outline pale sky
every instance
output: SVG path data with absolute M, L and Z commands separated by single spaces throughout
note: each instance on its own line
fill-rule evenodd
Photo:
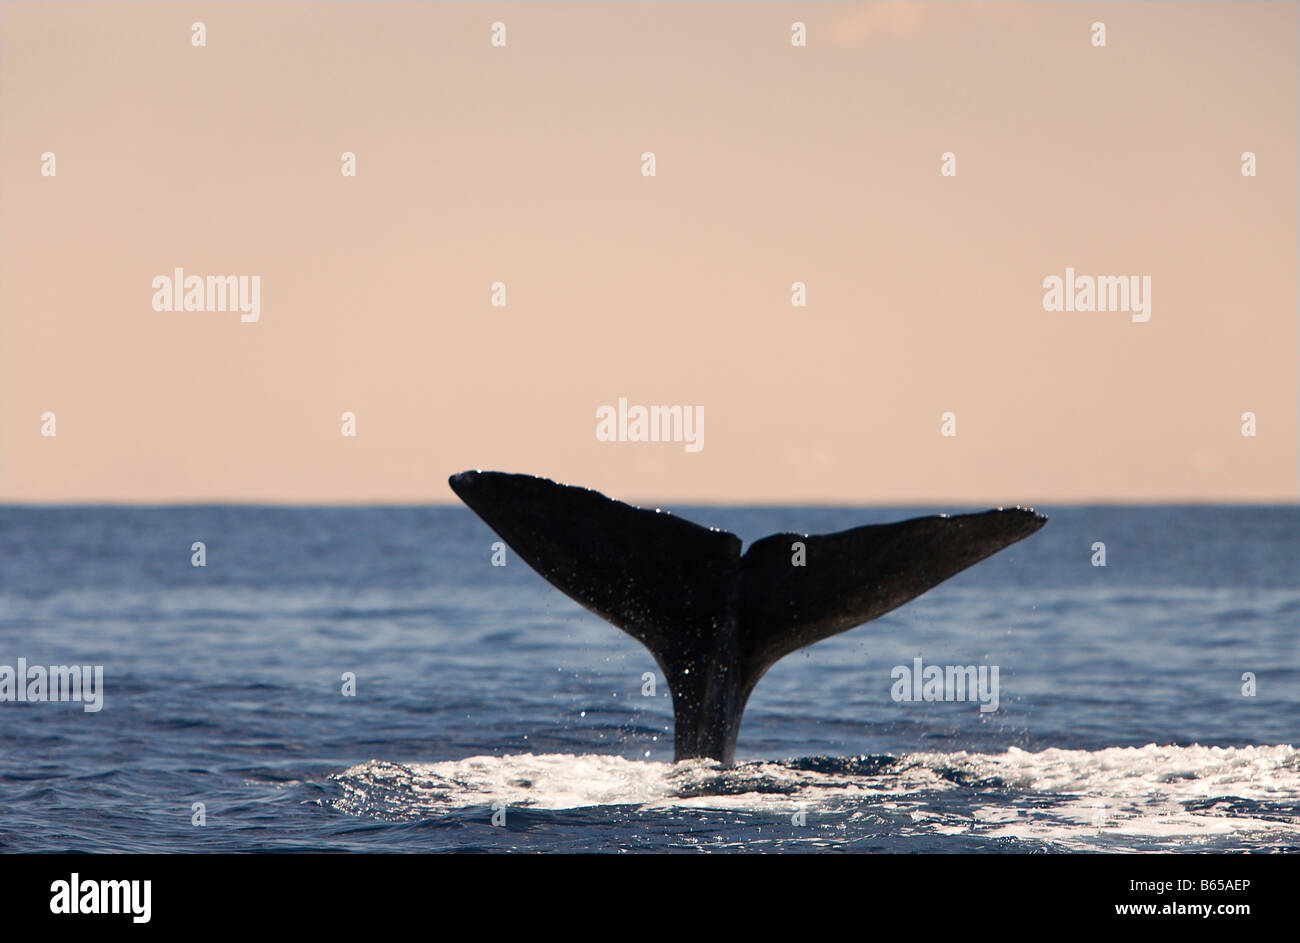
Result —
M 1300 482 L 1300 392 L 1298 3 L 1003 3 L 268 3 L 2 2 L 0 20 L 0 497 L 5 502 L 454 502 L 446 476 L 469 467 L 541 474 L 636 502 L 956 504 L 1296 500 Z M 188 274 L 260 276 L 260 320 L 243 324 L 238 312 L 154 311 L 152 280 L 179 267 Z M 702 407 L 705 444 L 597 442 L 596 410 L 619 401 Z M 1151 276 L 1151 320 L 1136 324 L 1127 312 L 1044 311 L 1044 278 L 1077 274 Z M 791 46 L 793 21 L 807 24 L 807 47 Z M 507 46 L 491 46 L 492 22 L 506 23 Z M 792 283 L 806 283 L 807 307 L 791 306 Z M 191 23 L 206 23 L 206 47 L 191 45 Z M 340 173 L 342 152 L 356 153 L 356 177 Z M 356 413 L 356 437 L 341 435 L 343 412 Z M 1092 22 L 1106 23 L 1106 47 L 1092 45 Z M 939 434 L 947 411 L 956 414 L 956 437 Z M 1241 175 L 1245 151 L 1256 154 L 1256 177 Z M 506 283 L 506 307 L 491 306 L 496 281 Z M 955 154 L 956 176 L 940 174 L 943 153 Z M 655 152 L 656 176 L 641 174 L 645 151 Z M 1256 436 L 1241 435 L 1244 412 L 1255 414 Z M 57 435 L 42 436 L 44 413 L 55 413 Z M 55 154 L 56 176 L 41 175 L 45 152 Z

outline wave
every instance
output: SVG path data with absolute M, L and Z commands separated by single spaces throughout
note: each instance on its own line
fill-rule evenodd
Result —
M 358 816 L 392 822 L 493 809 L 589 813 L 603 809 L 647 816 L 715 811 L 748 814 L 785 824 L 838 828 L 849 841 L 856 835 L 930 836 L 977 835 L 982 839 L 1068 850 L 1134 851 L 1197 847 L 1288 850 L 1300 845 L 1300 752 L 1288 745 L 1227 748 L 1149 745 L 1140 747 L 1030 752 L 1012 747 L 1004 753 L 918 753 L 904 756 L 814 757 L 723 766 L 710 761 L 661 763 L 604 755 L 518 754 L 423 764 L 401 764 L 375 760 L 330 777 L 339 790 L 329 805 Z

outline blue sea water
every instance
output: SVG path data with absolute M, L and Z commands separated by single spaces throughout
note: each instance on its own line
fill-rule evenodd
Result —
M 885 617 L 785 658 L 759 683 L 746 713 L 733 769 L 702 760 L 673 765 L 671 700 L 648 651 L 558 593 L 512 555 L 506 567 L 490 566 L 492 532 L 461 507 L 308 508 L 304 507 L 0 507 L 0 665 L 103 665 L 104 709 L 94 714 L 73 703 L 0 703 L 0 851 L 1013 851 L 1300 850 L 1300 524 L 1300 507 L 1049 508 L 1045 529 Z M 696 522 L 730 529 L 748 542 L 775 531 L 824 532 L 927 513 L 926 509 L 674 508 Z M 893 701 L 891 670 L 919 656 L 926 664 L 999 666 L 999 710 L 981 714 L 976 703 Z M 206 567 L 191 566 L 192 542 L 206 542 Z M 1095 541 L 1105 541 L 1107 566 L 1091 565 Z M 356 674 L 355 697 L 341 694 L 347 672 Z M 1254 696 L 1243 693 L 1245 672 L 1256 675 Z M 655 696 L 643 694 L 645 672 L 656 678 Z

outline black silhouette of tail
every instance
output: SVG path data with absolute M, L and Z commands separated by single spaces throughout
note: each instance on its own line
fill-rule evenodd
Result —
M 471 471 L 451 476 L 450 487 L 535 570 L 571 598 L 643 643 L 662 669 L 672 694 L 675 724 L 675 759 L 707 757 L 731 764 L 744 707 L 758 680 L 777 660 L 798 649 L 875 619 L 1044 526 L 1047 518 L 1023 507 L 952 516 L 932 516 L 823 535 L 775 534 L 756 542 L 741 556 L 741 541 L 732 533 L 705 528 L 665 512 L 632 507 L 596 492 L 526 475 Z M 803 543 L 803 566 L 793 565 L 795 541 Z

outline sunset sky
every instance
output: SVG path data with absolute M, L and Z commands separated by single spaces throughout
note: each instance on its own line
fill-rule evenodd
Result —
M 0 502 L 454 502 L 446 476 L 469 467 L 530 472 L 645 502 L 968 504 L 1297 500 L 1300 489 L 1299 5 L 1293 2 L 981 3 L 580 2 L 576 3 L 272 3 L 2 2 L 0 18 Z M 188 274 L 260 276 L 260 320 L 243 324 L 238 312 L 154 311 L 152 280 L 179 267 Z M 705 444 L 598 442 L 596 410 L 619 401 L 702 407 Z M 1044 278 L 1084 274 L 1151 276 L 1151 320 L 1136 324 L 1127 312 L 1044 311 Z M 806 283 L 807 307 L 791 306 L 792 283 Z M 790 44 L 794 21 L 807 24 L 807 47 Z M 940 435 L 942 413 L 955 412 L 957 436 Z M 342 413 L 355 412 L 357 436 L 341 435 Z M 493 282 L 506 283 L 506 307 L 491 305 Z M 193 22 L 206 24 L 206 47 L 191 45 Z M 340 173 L 343 152 L 356 154 L 356 177 Z M 490 45 L 496 21 L 506 23 L 507 46 Z M 1255 413 L 1257 435 L 1242 436 L 1242 413 Z M 1242 176 L 1245 151 L 1256 154 L 1257 177 Z M 955 154 L 957 175 L 940 174 L 943 153 Z M 45 412 L 55 413 L 57 436 L 41 435 Z M 1106 47 L 1092 45 L 1095 21 L 1106 24 Z M 642 175 L 645 151 L 655 152 L 656 176 Z M 57 175 L 42 176 L 44 153 L 55 154 Z

